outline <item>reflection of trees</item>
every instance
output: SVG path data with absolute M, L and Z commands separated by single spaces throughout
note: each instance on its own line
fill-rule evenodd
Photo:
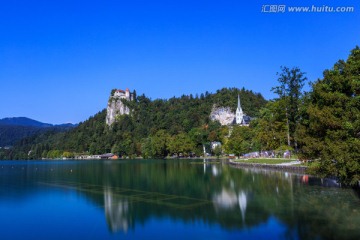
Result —
M 343 191 L 343 189 L 333 188 L 324 189 L 323 187 L 313 186 L 310 188 L 296 188 L 294 191 L 294 205 L 293 216 L 291 217 L 284 216 L 279 214 L 278 217 L 288 225 L 290 230 L 291 229 L 296 232 L 301 239 L 315 239 L 319 237 L 326 239 L 359 239 L 360 234 L 358 224 L 360 217 L 357 207 L 359 204 L 359 199 L 355 197 L 351 191 Z
M 191 164 L 187 161 L 181 160 L 154 161 L 144 161 L 138 165 L 139 161 L 89 162 L 73 164 L 36 165 L 30 166 L 23 170 L 19 166 L 16 170 L 10 169 L 2 172 L 4 177 L 0 177 L 0 182 L 19 184 L 18 188 L 22 186 L 29 192 L 29 186 L 39 190 L 38 182 L 58 182 L 65 185 L 71 183 L 83 195 L 99 206 L 103 206 L 108 224 L 111 231 L 126 231 L 153 218 L 165 217 L 190 223 L 200 220 L 209 224 L 218 224 L 225 228 L 239 229 L 256 227 L 272 218 L 276 218 L 288 228 L 283 237 L 307 239 L 322 238 L 335 238 L 340 239 L 356 237 L 360 234 L 356 224 L 360 219 L 360 213 L 357 209 L 359 198 L 349 189 L 321 187 L 335 184 L 330 180 L 323 180 L 310 177 L 304 183 L 302 176 L 281 172 L 247 169 L 239 170 L 221 164 L 196 162 Z M 135 189 L 143 192 L 147 195 L 141 199 L 131 198 L 124 189 Z M 196 204 L 204 200 L 204 204 L 192 206 L 192 198 Z M 167 199 L 167 194 L 180 198 Z M 150 197 L 152 201 L 142 201 Z M 191 200 L 185 201 L 185 197 Z M 177 203 L 175 207 L 170 205 Z
M 139 222 L 144 222 L 151 217 L 171 217 L 176 219 L 180 219 L 186 222 L 195 219 L 201 219 L 205 222 L 212 223 L 217 223 L 227 228 L 241 228 L 246 225 L 248 227 L 255 226 L 261 223 L 266 222 L 273 213 L 274 207 L 279 200 L 272 197 L 277 185 L 280 192 L 289 192 L 290 188 L 289 181 L 282 181 L 275 176 L 269 176 L 264 179 L 259 173 L 241 171 L 216 164 L 190 164 L 184 161 L 175 161 L 170 164 L 165 162 L 158 164 L 146 162 L 143 165 L 133 164 L 126 165 L 120 164 L 109 165 L 108 169 L 103 170 L 107 173 L 104 180 L 107 187 L 125 187 L 131 189 L 143 190 L 158 193 L 169 194 L 177 196 L 188 197 L 211 201 L 212 204 L 197 207 L 189 210 L 185 210 L 173 208 L 159 204 L 152 204 L 135 202 L 131 204 L 129 212 L 132 213 L 134 219 Z M 278 195 L 287 200 L 290 199 L 290 195 Z M 250 215 L 256 211 L 256 218 Z M 246 213 L 250 214 L 247 219 Z

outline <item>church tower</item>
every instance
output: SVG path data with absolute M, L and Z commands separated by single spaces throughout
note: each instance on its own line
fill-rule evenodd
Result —
M 243 125 L 244 123 L 244 114 L 241 107 L 240 102 L 240 98 L 238 94 L 238 105 L 236 111 L 236 124 L 238 124 Z

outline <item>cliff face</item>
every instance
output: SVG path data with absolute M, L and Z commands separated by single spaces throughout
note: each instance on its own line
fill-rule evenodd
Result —
M 125 99 L 123 100 L 131 101 L 132 99 L 132 95 L 127 88 L 126 91 L 120 90 L 116 90 L 112 92 L 109 99 L 107 108 L 106 123 L 109 127 L 110 126 L 115 122 L 117 116 L 121 115 L 128 114 L 130 113 L 130 109 L 126 106 L 122 100 Z
M 210 114 L 210 119 L 213 121 L 219 121 L 221 125 L 229 125 L 233 123 L 235 118 L 235 113 L 232 112 L 230 108 L 231 107 L 219 107 L 213 106 L 212 110 Z

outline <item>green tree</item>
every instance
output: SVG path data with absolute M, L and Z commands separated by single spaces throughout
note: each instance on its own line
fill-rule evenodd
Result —
M 343 183 L 351 185 L 359 184 L 360 178 L 360 75 L 360 49 L 357 47 L 352 50 L 346 62 L 341 60 L 336 63 L 332 69 L 324 71 L 324 77 L 313 84 L 313 89 L 309 96 L 308 103 L 302 122 L 301 137 L 301 142 L 302 146 L 301 157 L 308 159 L 317 159 L 318 164 L 312 170 L 324 176 L 336 176 Z
M 167 156 L 169 152 L 168 147 L 170 136 L 165 130 L 159 130 L 155 135 L 151 137 L 151 145 L 152 153 L 153 153 L 152 157 L 161 158 L 163 158 Z
M 285 114 L 283 110 L 282 106 L 279 101 L 270 101 L 264 108 L 260 110 L 260 114 L 259 118 L 255 120 L 252 124 L 255 134 L 255 140 L 260 146 L 258 150 L 274 150 L 278 148 L 282 145 L 286 143 L 287 139 L 287 127 L 285 118 Z
M 66 151 L 64 152 L 63 152 L 62 156 L 66 158 L 74 158 L 74 153 Z
M 225 149 L 227 153 L 231 153 L 235 154 L 239 156 L 241 155 L 252 151 L 252 146 L 253 132 L 251 128 L 244 126 L 234 126 L 231 135 L 225 145 Z
M 180 134 L 174 136 L 170 138 L 169 144 L 168 147 L 171 154 L 175 154 L 179 155 L 181 153 L 185 155 L 188 155 L 189 152 L 193 152 L 195 149 L 195 144 L 193 143 L 188 135 L 184 133 L 180 133 Z
M 151 141 L 152 141 L 151 137 L 146 138 L 142 139 L 141 146 L 141 153 L 143 158 L 150 158 L 156 154 L 153 151 L 152 145 Z
M 298 125 L 299 119 L 299 107 L 301 103 L 301 99 L 303 95 L 302 89 L 306 80 L 305 73 L 300 70 L 299 68 L 295 67 L 291 69 L 287 67 L 281 67 L 281 72 L 277 73 L 278 77 L 279 86 L 272 88 L 272 91 L 280 96 L 277 100 L 281 104 L 285 114 L 286 123 L 287 127 L 287 142 L 289 146 L 297 146 L 297 140 L 295 135 L 296 129 Z

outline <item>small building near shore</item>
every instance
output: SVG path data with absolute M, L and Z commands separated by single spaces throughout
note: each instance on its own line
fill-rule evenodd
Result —
M 108 153 L 100 155 L 100 158 L 103 159 L 110 159 L 115 156 L 115 155 L 111 153 Z

